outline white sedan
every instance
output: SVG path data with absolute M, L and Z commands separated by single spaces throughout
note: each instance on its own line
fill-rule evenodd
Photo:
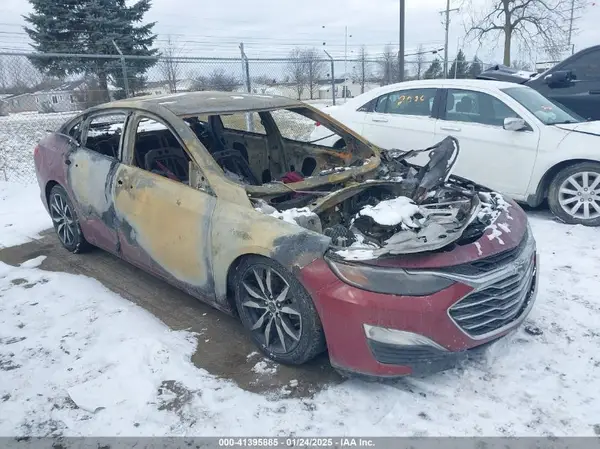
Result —
M 427 148 L 448 135 L 458 138 L 460 145 L 460 154 L 454 169 L 454 174 L 465 177 L 504 193 L 518 201 L 537 206 L 547 198 L 551 211 L 564 222 L 594 226 L 600 225 L 600 121 L 589 122 L 548 99 L 529 87 L 509 83 L 484 80 L 421 80 L 401 83 L 378 88 L 356 97 L 341 106 L 325 108 L 325 112 L 382 148 L 406 150 Z M 309 140 L 338 147 L 344 144 L 318 123 Z M 428 160 L 428 153 L 421 153 L 410 161 L 423 166 Z

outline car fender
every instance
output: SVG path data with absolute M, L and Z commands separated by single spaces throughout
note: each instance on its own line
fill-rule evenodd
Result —
M 563 168 L 573 164 L 586 161 L 595 162 L 600 162 L 600 152 L 598 148 L 600 145 L 600 137 L 579 133 L 570 132 L 562 139 L 559 142 L 554 149 L 547 151 L 539 151 L 533 171 L 530 183 L 528 190 L 527 203 L 532 206 L 538 206 L 545 197 L 551 181 L 558 172 Z
M 330 244 L 330 238 L 323 235 L 265 214 L 257 210 L 218 200 L 218 204 L 213 214 L 211 230 L 213 271 L 216 299 L 220 302 L 227 302 L 227 286 L 229 269 L 236 260 L 245 255 L 260 255 L 275 260 L 291 272 L 296 273 L 301 269 L 324 255 Z

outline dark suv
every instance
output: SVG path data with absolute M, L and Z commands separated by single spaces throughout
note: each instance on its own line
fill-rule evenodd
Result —
M 528 78 L 523 76 L 522 72 L 503 66 L 494 66 L 482 73 L 478 78 L 513 82 L 526 85 L 538 91 L 547 97 L 563 105 L 584 118 L 592 120 L 600 120 L 600 44 L 580 51 L 572 55 L 553 67 L 539 75 Z

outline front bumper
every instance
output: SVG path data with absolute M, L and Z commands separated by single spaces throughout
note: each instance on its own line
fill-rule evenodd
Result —
M 330 359 L 333 366 L 343 371 L 378 377 L 393 377 L 414 374 L 426 374 L 450 368 L 518 327 L 528 315 L 535 301 L 539 279 L 539 259 L 533 244 L 508 263 L 479 275 L 451 272 L 446 273 L 457 282 L 441 291 L 428 296 L 412 297 L 383 294 L 366 291 L 342 282 L 331 270 L 324 260 L 317 260 L 300 271 L 300 279 L 312 295 L 326 335 Z M 526 269 L 523 275 L 529 279 L 516 284 L 518 289 L 511 298 L 484 301 L 485 310 L 480 308 L 481 295 L 508 284 L 519 271 Z M 478 313 L 485 327 L 490 316 L 497 316 L 497 329 L 469 330 Z M 469 312 L 466 317 L 452 313 L 458 305 Z M 368 326 L 389 331 L 375 335 L 368 330 Z M 400 330 L 402 335 L 391 335 Z

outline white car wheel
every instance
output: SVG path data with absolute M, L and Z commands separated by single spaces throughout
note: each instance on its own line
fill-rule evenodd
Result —
M 581 224 L 589 226 L 600 226 L 600 164 L 590 162 L 576 164 L 560 171 L 554 179 L 550 187 L 548 199 L 550 208 L 555 215 L 564 222 L 572 224 Z

